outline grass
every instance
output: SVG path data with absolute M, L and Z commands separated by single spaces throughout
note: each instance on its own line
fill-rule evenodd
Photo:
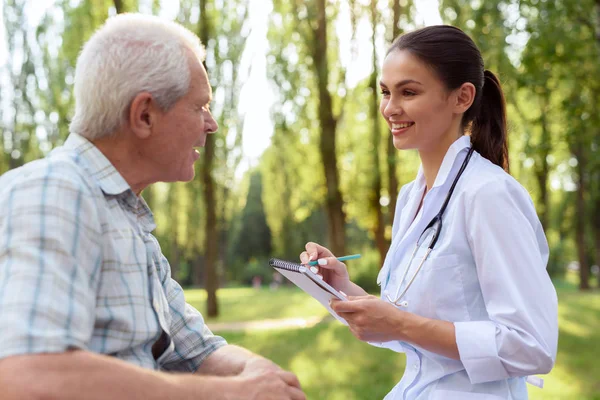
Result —
M 252 288 L 245 287 L 241 288 L 220 288 L 217 294 L 220 308 L 220 315 L 216 318 L 207 318 L 207 322 L 227 322 L 250 321 L 266 319 L 303 318 L 328 315 L 327 310 L 311 297 L 296 287 L 281 287 L 275 291 L 265 288 L 257 290 Z M 206 292 L 202 289 L 189 289 L 185 291 L 186 301 L 205 314 L 206 306 Z
M 346 400 L 382 399 L 401 377 L 404 370 L 405 356 L 388 350 L 375 348 L 355 339 L 344 326 L 335 321 L 325 320 L 312 328 L 296 330 L 230 332 L 218 332 L 231 343 L 240 345 L 267 357 L 297 374 L 309 399 Z M 530 399 L 559 400 L 600 400 L 600 304 L 600 292 L 579 293 L 576 289 L 571 276 L 565 281 L 556 283 L 559 299 L 559 350 L 555 367 L 549 375 L 545 376 L 545 388 L 541 390 L 528 384 Z M 320 316 L 328 314 L 317 302 L 302 292 L 288 287 L 275 291 L 246 288 L 224 289 L 219 292 L 221 316 L 213 321 L 219 322 L 279 318 Z M 205 298 L 201 291 L 185 291 L 189 301 L 203 311 Z

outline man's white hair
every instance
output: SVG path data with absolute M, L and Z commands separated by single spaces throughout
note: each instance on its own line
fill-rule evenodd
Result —
M 189 51 L 196 55 L 200 61 L 204 61 L 205 51 L 198 37 L 193 33 L 179 24 L 152 16 L 139 14 L 120 14 L 108 19 L 84 46 L 77 60 L 74 85 L 75 101 L 75 113 L 69 130 L 92 140 L 107 136 L 115 132 L 126 119 L 130 105 L 135 96 L 142 92 L 149 92 L 164 111 L 168 110 L 183 96 L 187 93 L 190 85 Z

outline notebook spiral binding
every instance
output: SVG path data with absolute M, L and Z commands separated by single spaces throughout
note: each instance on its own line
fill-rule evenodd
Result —
M 271 258 L 269 261 L 269 265 L 287 270 L 295 272 L 300 272 L 301 267 L 302 268 L 307 268 L 299 264 L 275 258 Z

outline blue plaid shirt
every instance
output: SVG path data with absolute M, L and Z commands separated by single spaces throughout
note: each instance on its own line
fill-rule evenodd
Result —
M 155 227 L 153 216 L 144 200 L 134 194 L 128 184 L 104 155 L 90 142 L 78 135 L 71 134 L 64 145 L 54 150 L 47 158 L 29 163 L 0 177 L 0 358 L 24 354 L 64 352 L 69 349 L 81 349 L 113 356 L 145 368 L 187 372 L 194 372 L 208 355 L 226 343 L 224 339 L 212 334 L 198 311 L 185 302 L 183 290 L 170 276 L 170 267 L 156 239 L 151 233 Z

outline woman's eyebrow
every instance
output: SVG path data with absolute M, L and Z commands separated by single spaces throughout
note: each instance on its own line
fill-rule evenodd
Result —
M 394 85 L 395 88 L 399 88 L 410 83 L 413 83 L 421 85 L 423 84 L 413 79 L 406 79 L 399 82 Z M 384 83 L 380 81 L 380 86 L 387 87 Z

